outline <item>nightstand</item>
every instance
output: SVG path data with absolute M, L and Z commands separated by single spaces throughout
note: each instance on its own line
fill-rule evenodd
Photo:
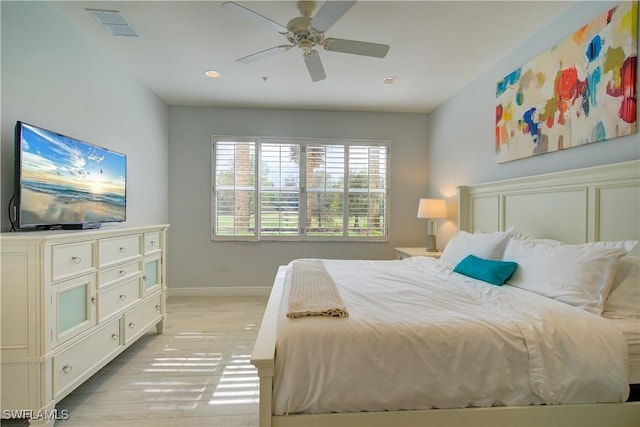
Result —
M 393 249 L 396 249 L 398 259 L 402 259 L 410 257 L 418 256 L 438 258 L 442 255 L 442 252 L 429 252 L 423 247 L 398 247 Z

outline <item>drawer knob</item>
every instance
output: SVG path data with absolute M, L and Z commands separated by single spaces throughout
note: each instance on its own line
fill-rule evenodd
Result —
M 126 271 L 122 270 L 119 271 L 120 276 L 124 276 L 126 275 Z
M 121 301 L 124 301 L 126 299 L 126 295 L 125 294 L 121 294 L 119 297 Z
M 90 298 L 92 304 L 95 305 L 96 303 L 96 298 L 94 295 L 92 298 L 91 296 L 91 300 Z
M 159 304 L 155 306 L 155 308 L 158 312 L 160 309 L 160 305 Z
M 122 247 L 122 245 L 119 249 L 121 253 L 125 253 L 126 251 L 126 247 Z
M 74 264 L 80 264 L 82 260 L 82 258 L 78 256 L 72 256 L 71 259 Z
M 119 335 L 115 333 L 114 332 L 111 336 L 112 340 L 117 341 L 119 337 Z
M 150 243 L 151 246 L 155 246 L 156 245 L 156 241 L 155 240 L 151 240 Z
M 65 374 L 69 374 L 72 370 L 72 366 L 67 364 L 63 366 L 62 369 Z
M 128 325 L 130 329 L 131 327 L 131 329 L 135 328 L 135 324 L 134 322 L 130 322 Z

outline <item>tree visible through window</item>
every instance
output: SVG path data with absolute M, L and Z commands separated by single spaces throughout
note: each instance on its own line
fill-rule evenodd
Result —
M 213 166 L 212 237 L 217 240 L 366 240 L 387 241 L 388 189 L 388 142 L 374 141 L 296 140 L 290 139 L 213 137 Z

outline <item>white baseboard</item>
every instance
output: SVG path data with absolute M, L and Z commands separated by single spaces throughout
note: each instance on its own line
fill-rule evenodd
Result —
M 169 287 L 167 290 L 167 297 L 191 297 L 234 296 L 236 297 L 241 296 L 261 296 L 268 297 L 272 287 L 202 287 L 180 288 L 173 288 Z

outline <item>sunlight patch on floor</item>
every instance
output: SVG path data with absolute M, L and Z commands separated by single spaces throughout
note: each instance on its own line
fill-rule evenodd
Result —
M 250 362 L 250 355 L 241 355 L 239 356 L 233 356 L 230 364 L 226 365 L 221 378 L 209 402 L 209 405 L 225 405 L 255 403 L 259 402 L 259 379 L 257 375 L 257 370 Z

